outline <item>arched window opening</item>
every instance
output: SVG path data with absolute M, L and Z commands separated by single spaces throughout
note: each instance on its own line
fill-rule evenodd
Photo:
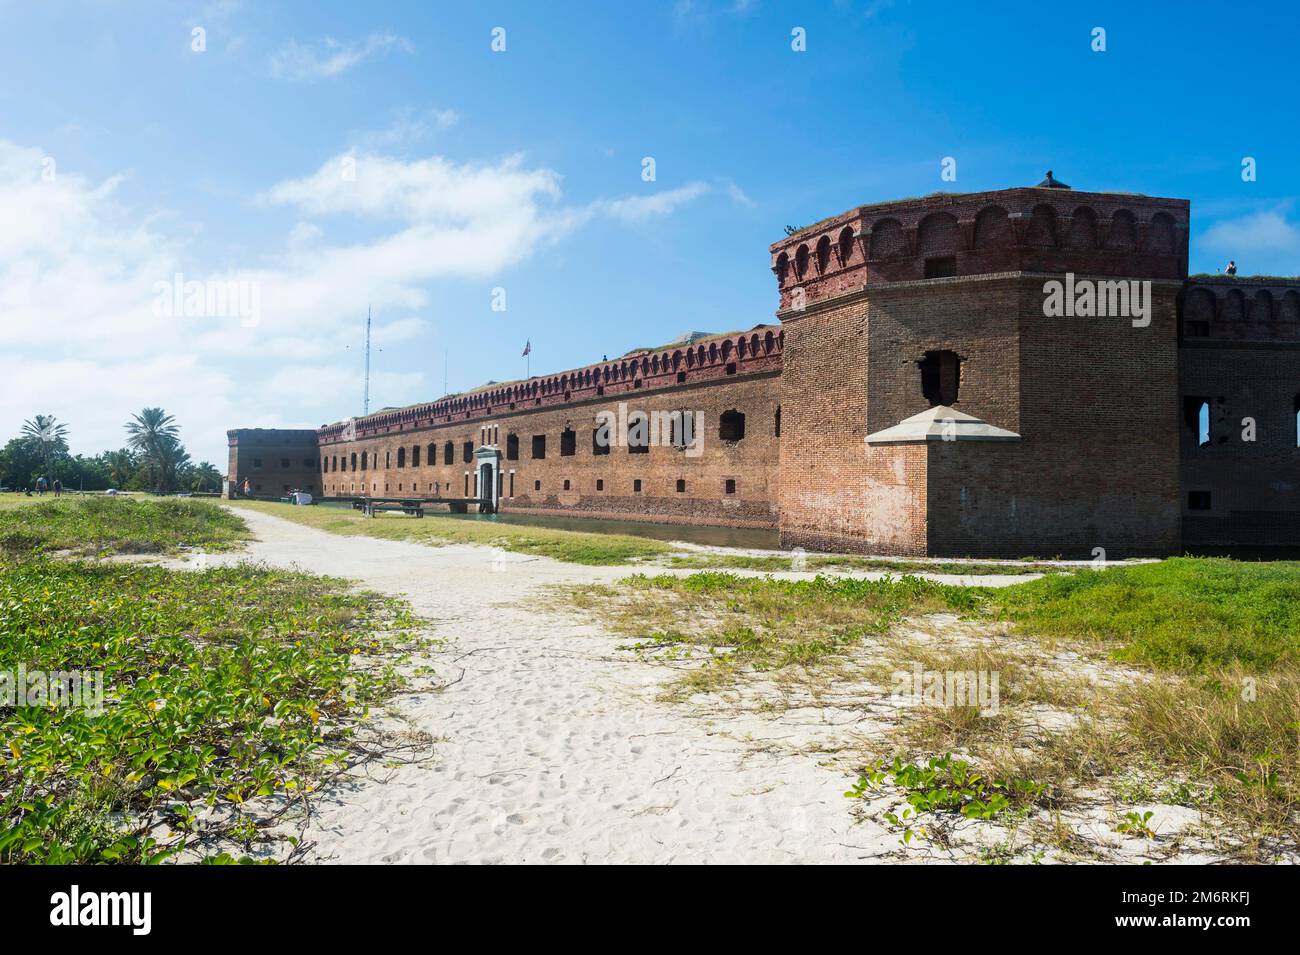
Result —
M 737 442 L 744 439 L 745 433 L 745 415 L 737 410 L 727 410 L 720 416 L 719 429 L 719 439 L 725 442 Z
M 831 258 L 831 242 L 828 236 L 822 236 L 818 242 L 816 248 L 816 260 L 818 272 L 823 275 L 829 267 Z
M 398 448 L 397 459 L 397 468 L 404 468 L 406 463 L 406 452 L 404 447 Z
M 1211 410 L 1211 401 L 1209 397 L 1199 396 L 1184 396 L 1184 421 L 1186 426 L 1196 435 L 1198 448 L 1207 446 L 1212 443 Z
M 847 265 L 852 257 L 854 233 L 852 227 L 847 226 L 839 233 L 838 244 L 838 255 L 841 266 Z
M 628 454 L 641 454 L 649 452 L 650 442 L 650 424 L 648 415 L 643 412 L 635 412 L 628 416 Z
M 560 452 L 561 456 L 573 456 L 576 452 L 576 432 L 570 428 L 567 428 L 561 432 L 560 441 Z
M 469 463 L 473 462 L 474 448 L 473 442 L 466 440 L 462 446 L 462 459 L 463 463 Z
M 512 433 L 508 433 L 506 443 L 506 456 L 507 460 L 518 460 L 519 456 L 519 440 L 517 434 Z
M 961 374 L 961 358 L 955 352 L 944 350 L 938 351 L 927 351 L 922 359 L 917 362 L 921 372 L 921 385 L 923 395 L 932 406 L 949 406 L 957 403 L 959 391 Z

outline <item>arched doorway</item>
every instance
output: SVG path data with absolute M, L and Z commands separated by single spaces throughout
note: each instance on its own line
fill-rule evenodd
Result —
M 477 470 L 477 496 L 481 503 L 479 509 L 489 512 L 496 512 L 499 504 L 499 490 L 500 450 L 494 446 L 486 445 L 475 451 Z

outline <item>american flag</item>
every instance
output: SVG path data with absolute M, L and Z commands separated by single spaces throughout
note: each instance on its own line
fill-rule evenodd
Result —
M 525 347 L 520 357 L 527 357 L 531 352 L 531 341 L 527 339 Z

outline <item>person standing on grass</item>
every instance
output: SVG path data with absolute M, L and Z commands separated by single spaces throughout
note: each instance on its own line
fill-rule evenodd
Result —
M 39 476 L 36 482 L 36 491 L 38 496 L 43 496 L 47 488 L 47 482 L 45 476 Z
M 53 483 L 53 489 L 55 497 L 57 498 L 61 496 L 63 489 L 60 479 L 55 479 Z
M 251 484 L 250 479 L 246 477 L 243 483 L 243 495 L 246 497 L 251 497 Z

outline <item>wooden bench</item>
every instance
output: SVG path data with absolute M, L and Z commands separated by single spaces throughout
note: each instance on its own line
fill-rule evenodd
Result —
M 405 514 L 420 518 L 424 516 L 423 502 L 417 500 L 401 499 L 376 499 L 372 498 L 353 503 L 354 508 L 362 510 L 365 515 L 372 518 L 379 512 L 401 512 Z

